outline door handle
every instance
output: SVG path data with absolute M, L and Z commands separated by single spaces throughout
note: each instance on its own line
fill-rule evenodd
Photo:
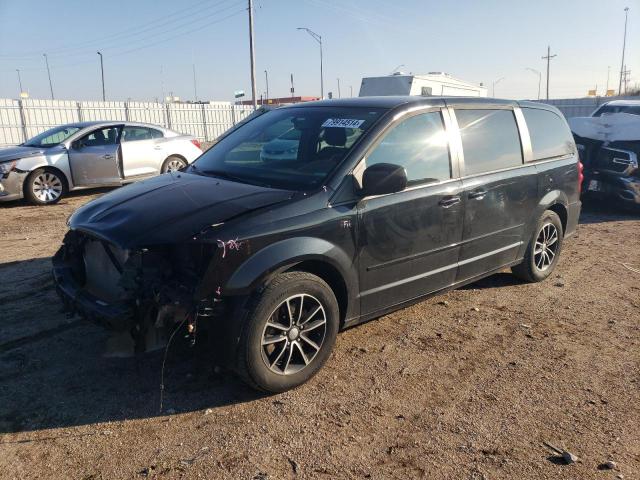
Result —
M 162 150 L 162 147 L 160 146 L 155 146 L 154 149 L 157 150 Z
M 471 199 L 476 199 L 481 200 L 486 195 L 487 191 L 484 189 L 479 189 L 472 191 L 468 194 L 468 198 Z
M 105 154 L 102 158 L 106 160 L 109 160 L 115 158 L 110 154 Z
M 444 208 L 448 208 L 458 203 L 460 203 L 461 199 L 459 196 L 448 196 L 443 198 L 439 201 L 439 205 L 443 207 Z

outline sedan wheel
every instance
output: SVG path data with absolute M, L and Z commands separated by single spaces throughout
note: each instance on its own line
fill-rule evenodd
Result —
M 33 203 L 40 204 L 53 204 L 60 200 L 66 190 L 66 183 L 59 173 L 46 169 L 38 169 L 31 174 L 28 178 L 25 187 L 25 195 L 27 199 Z
M 186 166 L 188 164 L 184 160 L 179 157 L 173 156 L 169 156 L 165 161 L 162 168 L 162 173 L 167 173 L 177 171 Z

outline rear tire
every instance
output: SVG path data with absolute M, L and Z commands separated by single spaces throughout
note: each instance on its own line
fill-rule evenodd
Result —
M 26 179 L 24 185 L 24 197 L 30 203 L 38 205 L 49 205 L 57 203 L 68 191 L 68 187 L 66 179 L 59 171 L 49 168 L 39 168 L 30 173 Z
M 552 273 L 556 266 L 561 252 L 564 234 L 561 220 L 557 214 L 550 210 L 546 210 L 543 214 L 537 225 L 533 235 L 527 247 L 523 262 L 516 266 L 512 267 L 512 273 L 521 279 L 527 282 L 539 282 L 545 279 Z
M 161 173 L 166 173 L 174 171 L 177 171 L 183 167 L 187 166 L 187 162 L 180 157 L 173 155 L 167 158 L 164 162 L 161 169 Z
M 262 292 L 255 294 L 251 300 L 238 348 L 236 369 L 245 382 L 256 389 L 272 393 L 285 391 L 304 383 L 317 373 L 331 354 L 339 328 L 339 307 L 333 291 L 322 279 L 306 272 L 289 272 L 278 275 Z

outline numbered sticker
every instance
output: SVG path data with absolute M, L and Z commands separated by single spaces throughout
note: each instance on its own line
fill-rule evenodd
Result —
M 322 125 L 322 127 L 327 128 L 359 128 L 366 120 L 354 119 L 327 119 Z

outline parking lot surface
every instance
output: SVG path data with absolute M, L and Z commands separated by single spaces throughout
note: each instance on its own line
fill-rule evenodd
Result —
M 180 343 L 170 350 L 166 368 L 164 410 L 159 412 L 161 351 L 133 360 L 102 357 L 105 335 L 99 328 L 61 313 L 50 275 L 50 260 L 66 230 L 65 219 L 78 207 L 108 189 L 74 194 L 52 207 L 35 207 L 19 203 L 0 207 L 0 478 L 257 478 L 450 478 L 477 479 L 640 478 L 640 217 L 595 205 L 585 207 L 577 235 L 567 241 L 555 274 L 542 284 L 523 284 L 505 272 L 341 333 L 328 364 L 306 385 L 281 395 L 260 396 Z M 544 442 L 569 451 L 578 457 L 578 463 L 563 465 Z M 615 461 L 615 471 L 601 471 L 608 460 Z

